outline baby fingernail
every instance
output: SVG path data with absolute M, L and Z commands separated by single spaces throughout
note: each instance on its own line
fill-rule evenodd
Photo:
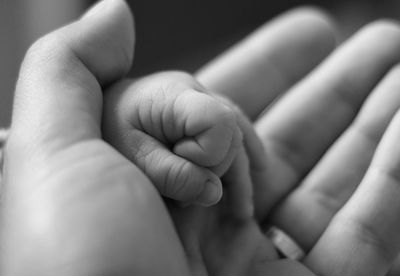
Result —
M 203 206 L 210 206 L 215 204 L 221 199 L 222 195 L 222 188 L 220 184 L 209 180 L 205 184 L 205 186 L 202 192 L 199 196 L 195 203 L 197 203 Z

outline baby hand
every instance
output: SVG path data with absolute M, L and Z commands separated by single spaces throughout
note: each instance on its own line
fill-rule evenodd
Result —
M 107 91 L 105 97 L 103 123 L 103 134 L 105 139 L 139 167 L 150 178 L 162 195 L 173 199 L 208 206 L 217 203 L 222 195 L 222 186 L 220 178 L 231 166 L 243 145 L 242 140 L 242 135 L 235 112 L 231 107 L 213 96 L 203 92 L 205 90 L 192 77 L 181 73 L 160 73 L 139 80 L 135 82 L 129 81 L 122 82 Z

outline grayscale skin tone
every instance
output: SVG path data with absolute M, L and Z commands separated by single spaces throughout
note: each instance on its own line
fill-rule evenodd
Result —
M 307 9 L 291 12 L 262 27 L 244 42 L 196 74 L 196 78 L 208 89 L 231 99 L 253 120 L 266 152 L 265 166 L 253 167 L 245 164 L 254 158 L 246 148 L 248 159 L 239 159 L 225 175 L 234 176 L 236 166 L 251 169 L 242 183 L 256 183 L 253 177 L 268 177 L 269 181 L 262 186 L 254 184 L 256 216 L 239 220 L 226 210 L 224 201 L 210 208 L 195 206 L 180 208 L 173 204 L 165 204 L 153 184 L 141 170 L 102 138 L 101 125 L 104 88 L 116 85 L 127 74 L 133 59 L 133 21 L 126 4 L 120 0 L 106 0 L 79 20 L 46 36 L 33 45 L 25 58 L 17 85 L 11 132 L 6 150 L 0 228 L 0 274 L 4 276 L 41 275 L 236 275 L 308 275 L 386 275 L 393 263 L 400 248 L 398 184 L 397 178 L 399 128 L 394 88 L 397 81 L 395 65 L 399 62 L 400 32 L 396 22 L 379 22 L 368 26 L 318 66 L 335 46 L 330 21 L 318 11 Z M 259 229 L 265 221 L 275 223 L 289 233 L 308 250 L 308 254 L 302 262 L 282 261 Z M 379 131 L 377 144 L 360 142 L 346 131 L 355 121 L 365 129 Z M 384 103 L 387 111 L 375 116 L 368 109 Z M 324 180 L 308 186 L 304 176 L 314 174 Z M 326 185 L 334 190 L 319 201 L 314 201 Z M 348 173 L 346 161 L 354 157 L 352 164 L 365 163 Z M 313 203 L 335 202 L 328 208 L 309 207 Z M 357 146 L 366 147 L 371 152 L 369 160 Z M 300 223 L 310 218 L 311 213 L 314 220 L 306 225 Z M 331 218 L 319 213 L 328 210 Z M 267 113 L 259 114 L 268 105 Z
M 233 108 L 208 92 L 190 75 L 178 72 L 164 72 L 133 81 L 126 80 L 110 88 L 105 95 L 103 118 L 103 138 L 117 149 L 141 169 L 150 179 L 162 195 L 188 204 L 192 203 L 206 206 L 215 205 L 222 197 L 222 185 L 220 179 L 228 170 L 237 157 L 239 152 L 244 152 L 243 139 L 238 117 Z M 250 203 L 252 198 L 251 189 L 241 189 L 238 193 Z
M 162 195 L 186 205 L 195 204 L 205 206 L 215 205 L 222 197 L 222 180 L 230 178 L 224 187 L 225 200 L 229 202 L 230 210 L 238 217 L 252 217 L 254 211 L 253 196 L 253 186 L 251 181 L 244 181 L 249 173 L 252 181 L 261 186 L 266 181 L 254 174 L 249 168 L 262 167 L 265 161 L 262 144 L 249 120 L 237 106 L 228 99 L 206 90 L 194 77 L 186 73 L 174 71 L 158 73 L 136 80 L 126 79 L 109 88 L 104 95 L 102 126 L 103 138 L 141 169 L 150 179 Z M 242 168 L 237 164 L 248 164 Z M 208 189 L 207 185 L 211 185 L 213 190 Z M 236 168 L 234 173 L 232 167 Z

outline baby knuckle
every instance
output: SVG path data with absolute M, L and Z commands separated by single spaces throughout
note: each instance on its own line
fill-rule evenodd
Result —
M 298 16 L 299 19 L 307 22 L 311 25 L 317 28 L 323 29 L 323 34 L 326 34 L 327 29 L 329 34 L 333 35 L 336 28 L 334 20 L 332 19 L 332 15 L 326 10 L 325 10 L 320 7 L 311 5 L 307 5 L 294 9 L 293 13 Z

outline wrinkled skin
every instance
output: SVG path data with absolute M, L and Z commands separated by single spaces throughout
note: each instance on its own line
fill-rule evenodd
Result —
M 259 142 L 250 146 L 253 148 L 257 145 L 262 148 L 251 149 L 247 153 L 240 139 L 235 149 L 238 152 L 223 175 L 224 195 L 222 200 L 215 206 L 208 208 L 189 206 L 185 208 L 173 201 L 167 199 L 169 209 L 186 253 L 193 275 L 207 275 L 211 273 L 217 275 L 257 275 L 255 271 L 267 261 L 275 260 L 279 257 L 270 243 L 263 234 L 253 214 L 252 189 L 252 183 L 248 153 L 255 152 L 259 155 L 263 148 Z M 152 110 L 165 110 L 169 105 L 162 100 L 163 95 L 170 97 L 169 101 L 175 101 L 175 115 L 179 109 L 179 104 L 175 100 L 183 96 L 182 91 L 188 91 L 199 86 L 193 78 L 181 73 L 172 72 L 152 75 L 140 80 L 132 81 L 124 81 L 122 85 L 116 85 L 107 90 L 104 104 L 103 129 L 106 140 L 134 163 L 140 162 L 136 156 L 144 156 L 135 149 L 138 144 L 136 136 L 135 122 L 139 113 L 138 109 L 143 108 L 143 100 L 155 96 L 161 97 L 160 107 Z M 159 160 L 164 157 L 170 162 L 171 156 L 160 155 L 159 150 L 166 150 L 159 141 L 166 141 L 150 131 L 146 131 L 147 134 L 153 134 L 158 144 L 151 149 L 144 149 L 147 145 L 142 145 L 140 151 L 144 150 L 158 156 L 150 156 L 145 166 L 151 177 L 151 166 L 158 170 Z M 224 106 L 224 113 L 231 103 L 220 100 L 209 95 L 203 94 L 207 102 L 194 101 L 198 108 L 208 107 L 212 104 L 216 105 L 211 112 L 218 114 L 218 107 Z M 232 120 L 231 125 L 239 127 L 237 117 L 242 116 L 239 112 L 235 115 L 234 108 L 229 108 Z M 206 137 L 222 144 L 224 137 Z M 194 108 L 188 103 L 182 106 L 189 105 L 190 115 L 195 116 Z M 218 127 L 218 117 L 208 123 Z M 186 113 L 174 119 L 178 122 L 185 119 Z M 142 118 L 141 127 L 146 128 L 146 124 Z M 261 157 L 254 158 L 253 162 L 257 162 Z M 252 133 L 255 137 L 255 132 L 247 133 L 246 137 Z M 178 128 L 171 126 L 170 131 Z M 164 120 L 164 129 L 166 129 L 166 120 Z M 179 135 L 179 131 L 171 134 Z M 148 130 L 152 127 L 147 124 Z M 167 129 L 164 134 L 168 135 Z
M 343 83 L 343 77 L 350 75 L 360 86 L 355 90 L 364 92 L 354 96 L 360 106 L 364 96 L 368 94 L 394 64 L 398 62 L 398 27 L 393 23 L 379 23 L 369 27 L 335 55 L 302 82 L 301 89 L 292 91 L 263 116 L 258 128 L 266 150 L 269 169 L 255 168 L 260 175 L 267 173 L 271 181 L 263 187 L 255 186 L 257 219 L 232 219 L 231 209 L 226 210 L 224 201 L 212 208 L 190 207 L 182 210 L 169 203 L 169 211 L 148 178 L 126 158 L 101 139 L 102 89 L 120 80 L 129 69 L 133 54 L 132 19 L 125 3 L 119 0 L 107 0 L 82 19 L 43 38 L 31 48 L 25 59 L 17 86 L 11 134 L 6 151 L 4 192 L 2 196 L 0 274 L 6 276 L 35 275 L 189 275 L 193 273 L 211 275 L 229 273 L 230 268 L 261 275 L 312 275 L 312 271 L 319 275 L 385 275 L 399 251 L 398 190 L 395 174 L 397 166 L 398 116 L 394 118 L 380 141 L 369 170 L 357 171 L 363 178 L 357 190 L 346 204 L 338 204 L 340 210 L 328 225 L 322 223 L 323 233 L 302 263 L 276 261 L 272 248 L 259 229 L 259 223 L 273 216 L 275 222 L 289 220 L 310 209 L 299 206 L 284 215 L 273 212 L 280 202 L 293 203 L 288 195 L 296 186 L 301 187 L 304 174 L 319 168 L 316 164 L 346 127 L 357 112 L 333 112 L 335 107 L 343 107 L 342 101 L 332 103 L 338 83 Z M 327 39 L 326 19 L 317 12 L 304 10 L 292 13 L 258 32 L 233 55 L 224 56 L 230 61 L 212 64 L 197 75 L 204 85 L 233 99 L 253 119 L 280 93 L 285 91 L 319 63 L 333 47 Z M 309 236 L 296 234 L 298 223 L 291 223 L 286 230 L 296 237 Z M 312 200 L 311 193 L 304 197 L 300 202 L 308 203 Z M 244 84 L 247 89 L 224 89 L 227 84 L 237 88 Z M 263 47 L 246 48 L 254 42 Z M 235 79 L 236 70 L 246 72 Z M 325 127 L 327 121 L 332 123 L 329 133 Z M 288 166 L 297 164 L 302 159 L 302 166 Z M 281 66 L 271 66 L 271 60 Z M 229 253 L 214 255 L 215 251 Z M 380 44 L 383 39 L 388 43 Z
M 112 145 L 141 169 L 151 180 L 163 196 L 188 203 L 194 203 L 208 206 L 216 203 L 221 199 L 222 189 L 220 179 L 227 171 L 236 157 L 242 144 L 242 133 L 234 110 L 217 98 L 203 91 L 203 87 L 188 75 L 177 72 L 167 72 L 149 76 L 136 81 L 130 80 L 121 81 L 106 91 L 103 115 L 103 125 L 102 129 L 104 139 Z M 247 195 L 248 201 L 251 201 L 251 195 Z

